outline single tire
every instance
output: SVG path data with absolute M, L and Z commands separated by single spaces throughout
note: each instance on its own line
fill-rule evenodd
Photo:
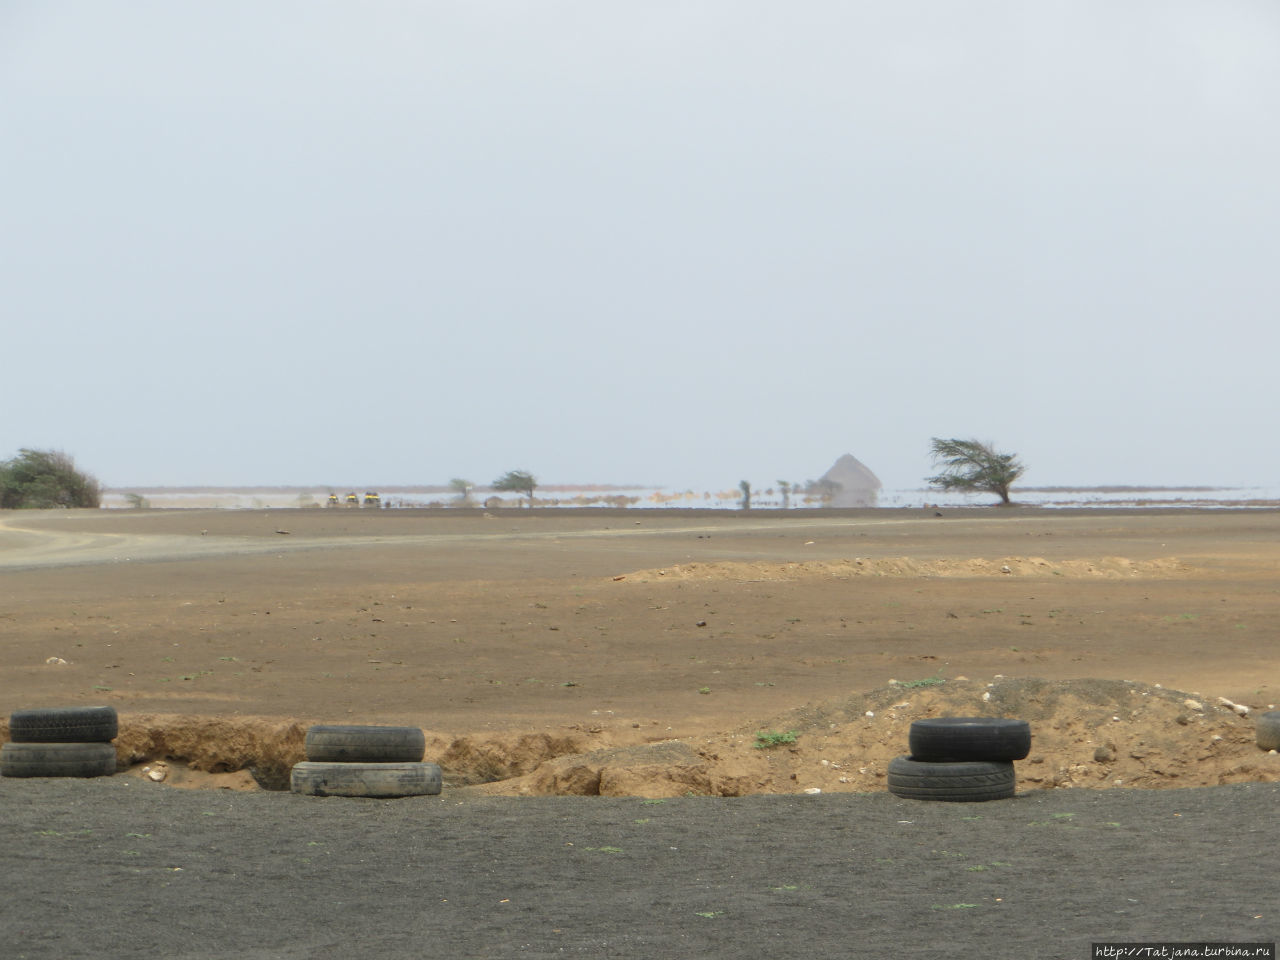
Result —
M 1263 750 L 1280 750 L 1280 711 L 1271 711 L 1259 715 L 1256 724 L 1256 735 L 1257 745 Z
M 108 706 L 27 709 L 14 711 L 10 717 L 10 739 L 14 742 L 66 742 L 83 743 L 106 742 L 116 738 L 118 731 L 118 718 L 115 708 Z
M 391 798 L 424 795 L 438 795 L 442 789 L 442 774 L 437 764 L 425 762 L 367 763 L 317 762 L 305 761 L 294 765 L 291 775 L 291 790 L 295 793 L 320 797 L 331 796 Z
M 110 776 L 116 772 L 116 754 L 113 744 L 100 742 L 80 743 L 31 743 L 9 742 L 0 747 L 0 777 L 87 777 Z
M 327 762 L 422 762 L 425 750 L 425 737 L 420 729 L 409 727 L 341 725 L 315 725 L 308 729 L 305 739 L 305 754 L 308 761 Z
M 1024 759 L 1030 753 L 1031 733 L 1028 721 L 999 718 L 956 717 L 942 717 L 917 720 L 911 724 L 908 735 L 910 755 L 913 759 L 928 762 L 985 761 L 1012 761 Z
M 1015 794 L 1015 776 L 1012 761 L 925 762 L 911 757 L 897 757 L 888 766 L 888 790 L 896 796 L 913 799 L 943 801 L 972 802 L 1012 798 Z

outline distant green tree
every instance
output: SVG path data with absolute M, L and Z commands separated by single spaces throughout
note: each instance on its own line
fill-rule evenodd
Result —
M 782 508 L 785 509 L 789 508 L 790 504 L 791 485 L 789 481 L 782 480 L 777 481 L 782 497 Z
M 997 452 L 992 444 L 975 440 L 945 439 L 931 438 L 931 452 L 935 467 L 941 465 L 943 469 L 937 476 L 927 478 L 927 482 L 944 490 L 958 490 L 962 492 L 987 492 L 1000 496 L 1002 505 L 1011 504 L 1010 487 L 1025 471 L 1025 466 L 1013 455 Z
M 471 503 L 470 494 L 475 485 L 472 482 L 463 478 L 452 478 L 449 482 L 450 488 L 458 495 L 459 501 L 459 505 L 465 506 Z
M 47 508 L 66 507 L 99 508 L 101 499 L 101 488 L 97 479 L 76 469 L 73 458 L 60 451 L 45 451 L 22 448 L 16 458 L 0 463 L 0 508 Z
M 741 506 L 742 510 L 749 510 L 751 506 L 751 498 L 752 492 L 750 483 L 745 479 L 739 482 L 739 489 L 742 495 Z
M 494 481 L 491 487 L 495 490 L 505 492 L 516 492 L 526 494 L 529 498 L 529 506 L 533 505 L 534 492 L 537 486 L 537 480 L 531 473 L 521 470 L 511 470 Z

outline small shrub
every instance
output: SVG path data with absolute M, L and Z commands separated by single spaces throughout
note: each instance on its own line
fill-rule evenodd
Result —
M 755 735 L 754 749 L 769 749 L 784 745 L 795 743 L 798 735 L 797 731 L 768 731 L 760 730 Z

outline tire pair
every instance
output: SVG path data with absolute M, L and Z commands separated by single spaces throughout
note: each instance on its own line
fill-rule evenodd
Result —
M 1031 737 L 1029 723 L 1021 720 L 998 718 L 944 717 L 918 720 L 912 723 L 909 733 L 910 756 L 894 758 L 888 766 L 888 790 L 896 796 L 913 799 L 944 801 L 981 801 L 1011 798 L 1016 794 L 1013 761 L 1025 758 L 1030 751 Z
M 317 725 L 309 728 L 305 738 L 306 761 L 294 765 L 291 774 L 291 791 L 303 795 L 388 798 L 439 794 L 442 789 L 442 774 L 438 765 L 421 761 L 425 751 L 425 737 L 420 729 L 408 727 L 345 725 Z
M 108 776 L 116 773 L 116 752 L 112 742 L 118 733 L 118 718 L 114 708 L 107 706 L 44 708 L 13 711 L 10 717 L 10 741 L 0 746 L 0 777 L 89 777 Z

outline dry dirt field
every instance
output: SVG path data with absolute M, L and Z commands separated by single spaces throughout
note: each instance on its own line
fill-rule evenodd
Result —
M 649 797 L 882 791 L 887 761 L 905 752 L 908 723 L 921 715 L 1007 715 L 1032 722 L 1033 755 L 1018 765 L 1018 790 L 1061 787 L 1182 787 L 1280 780 L 1280 758 L 1256 749 L 1252 723 L 1218 698 L 1266 711 L 1280 699 L 1280 512 L 1273 510 L 1137 511 L 970 508 L 961 510 L 790 511 L 333 510 L 22 512 L 0 518 L 0 741 L 11 709 L 105 702 L 120 713 L 119 760 L 134 775 L 161 760 L 170 786 L 283 786 L 310 723 L 390 723 L 422 726 L 450 791 L 465 795 L 593 794 Z M 792 745 L 757 750 L 756 731 L 796 732 Z

